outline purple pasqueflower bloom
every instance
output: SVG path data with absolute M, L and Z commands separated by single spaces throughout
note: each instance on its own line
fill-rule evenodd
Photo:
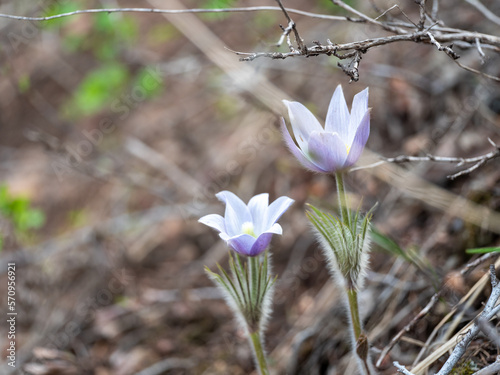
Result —
M 269 196 L 267 193 L 257 195 L 250 199 L 248 206 L 233 193 L 228 191 L 223 191 L 216 194 L 217 198 L 226 204 L 225 217 L 217 214 L 209 214 L 199 219 L 199 222 L 211 227 L 219 231 L 219 236 L 231 247 L 240 254 L 253 257 L 258 255 L 264 251 L 268 246 L 271 240 L 273 234 L 282 234 L 282 227 L 276 222 L 281 216 L 290 206 L 295 201 L 285 196 L 278 198 L 270 205 L 268 204 Z
M 293 140 L 282 117 L 281 122 L 281 129 L 287 145 L 290 150 L 303 166 L 313 171 L 324 173 L 329 173 L 343 170 L 355 164 L 359 158 L 366 144 L 370 130 L 370 111 L 368 107 L 368 87 L 354 96 L 351 113 L 350 114 L 343 94 L 341 85 L 338 85 L 331 99 L 324 129 L 314 115 L 303 104 L 282 100 L 288 109 L 289 116 L 296 144 Z

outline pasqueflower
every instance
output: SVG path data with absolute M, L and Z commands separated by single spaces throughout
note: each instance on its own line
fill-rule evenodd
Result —
M 332 173 L 346 169 L 356 163 L 365 147 L 370 131 L 370 112 L 368 108 L 368 88 L 355 95 L 353 101 L 351 114 L 348 109 L 341 86 L 338 85 L 332 97 L 327 114 L 325 127 L 323 128 L 314 115 L 304 106 L 297 102 L 283 101 L 288 109 L 291 125 L 296 144 L 293 140 L 286 126 L 284 119 L 282 117 L 282 132 L 289 149 L 302 165 L 313 171 L 324 173 Z
M 248 206 L 233 193 L 228 191 L 223 191 L 216 194 L 217 198 L 226 204 L 225 217 L 217 214 L 208 214 L 198 221 L 219 231 L 219 236 L 231 247 L 240 254 L 253 257 L 258 255 L 265 251 L 269 244 L 273 234 L 282 234 L 282 227 L 276 222 L 290 206 L 295 201 L 285 196 L 276 199 L 270 206 L 268 203 L 269 197 L 267 193 L 257 195 L 250 199 Z

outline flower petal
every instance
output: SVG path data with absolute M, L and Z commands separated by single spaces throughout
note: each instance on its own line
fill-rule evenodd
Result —
M 326 132 L 334 132 L 338 133 L 341 139 L 347 144 L 348 131 L 350 116 L 343 92 L 341 85 L 338 85 L 334 93 L 330 102 L 329 107 L 326 118 L 325 127 Z
M 256 238 L 248 234 L 240 234 L 240 235 L 232 237 L 227 240 L 228 245 L 232 247 L 234 250 L 240 254 L 249 256 L 252 252 L 252 248 L 257 240 Z
M 242 227 L 245 222 L 252 222 L 252 218 L 249 210 L 245 203 L 241 199 L 231 192 L 227 191 L 223 191 L 216 194 L 216 195 L 219 200 L 223 201 L 226 205 L 225 216 L 224 214 L 226 232 L 230 237 L 238 235 L 242 233 Z
M 225 232 L 221 232 L 220 234 L 219 232 L 219 237 L 223 240 L 227 242 L 231 237 L 226 233 Z
M 219 231 L 220 232 L 224 232 L 226 231 L 225 226 L 225 222 L 224 218 L 220 215 L 216 214 L 211 214 L 204 216 L 198 220 L 199 222 L 215 229 Z
M 370 110 L 367 110 L 361 121 L 356 133 L 348 155 L 347 159 L 345 163 L 345 167 L 349 167 L 356 163 L 360 156 L 365 146 L 370 133 Z
M 333 172 L 343 168 L 344 167 L 344 163 L 347 157 L 347 149 L 345 144 L 337 133 L 325 133 L 313 132 L 310 137 L 309 142 L 309 146 L 311 158 L 318 168 L 322 169 L 323 172 Z
M 325 172 L 319 168 L 307 158 L 303 152 L 295 143 L 291 137 L 283 118 L 281 118 L 281 131 L 283 135 L 285 141 L 290 151 L 298 160 L 304 167 L 313 171 L 318 172 Z
M 269 206 L 266 221 L 265 230 L 270 231 L 275 223 L 277 222 L 282 215 L 294 202 L 294 200 L 286 196 L 282 196 L 277 199 Z M 274 232 L 273 233 L 281 234 L 282 233 Z
M 368 110 L 368 103 L 369 89 L 367 88 L 354 96 L 353 101 L 350 120 L 348 130 L 349 128 L 349 132 L 346 144 L 351 145 L 363 118 Z
M 271 241 L 273 233 L 262 233 L 257 239 L 253 245 L 248 256 L 256 256 L 264 252 L 269 245 Z
M 289 116 L 295 139 L 301 150 L 305 153 L 307 153 L 308 141 L 309 136 L 312 131 L 323 131 L 323 128 L 315 117 L 305 106 L 300 103 L 283 100 L 284 103 L 288 109 Z
M 269 194 L 266 193 L 257 195 L 250 199 L 248 206 L 250 212 L 252 217 L 252 222 L 254 226 L 254 231 L 257 236 L 263 232 L 265 228 L 265 221 L 267 216 L 267 212 L 269 203 Z
M 270 233 L 280 235 L 282 235 L 282 228 L 280 224 L 276 223 L 275 223 L 266 231 L 263 233 Z

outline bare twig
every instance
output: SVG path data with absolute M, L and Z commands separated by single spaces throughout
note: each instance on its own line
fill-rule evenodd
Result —
M 280 47 L 286 37 L 287 41 L 290 51 L 294 51 L 294 49 L 290 41 L 289 35 L 292 30 L 294 23 L 293 22 L 289 22 L 288 26 L 285 29 L 281 24 L 280 27 L 281 27 L 283 32 L 278 42 L 276 43 L 276 47 Z
M 420 19 L 418 25 L 418 29 L 423 31 L 425 23 L 426 19 L 426 8 L 425 10 L 426 4 L 426 0 L 415 0 L 416 3 L 418 3 L 420 11 Z
M 350 82 L 357 82 L 359 79 L 359 64 L 362 58 L 361 54 L 359 51 L 355 51 L 355 55 L 352 61 L 349 63 L 345 65 L 339 62 L 338 65 L 343 71 L 346 74 L 351 78 Z
M 457 344 L 448 359 L 436 375 L 449 375 L 457 363 L 464 354 L 471 341 L 476 337 L 480 330 L 480 325 L 475 322 L 470 328 L 462 337 L 461 341 Z M 500 305 L 496 305 L 496 304 L 500 296 L 500 285 L 495 273 L 495 265 L 490 265 L 490 280 L 492 287 L 492 292 L 481 314 L 479 315 L 478 320 L 481 319 L 488 321 L 500 311 Z M 397 371 L 407 375 L 413 375 L 405 367 L 400 365 L 398 362 L 393 362 L 394 366 L 399 370 Z
M 384 359 L 398 341 L 402 338 L 404 334 L 410 331 L 415 325 L 421 319 L 431 310 L 439 299 L 443 291 L 438 291 L 433 295 L 428 303 L 407 325 L 396 334 L 388 345 L 382 350 L 376 363 L 376 366 L 379 367 Z M 467 264 L 460 270 L 460 274 L 464 275 L 472 268 L 474 268 L 488 260 L 494 257 L 498 257 L 498 253 L 488 253 L 478 258 L 474 261 Z
M 376 20 L 353 8 L 347 4 L 340 0 L 332 0 L 332 4 L 339 6 L 344 9 L 369 23 L 376 25 L 382 28 L 387 31 L 394 32 L 392 33 L 399 34 L 406 33 L 406 30 L 400 29 L 400 28 L 383 23 Z
M 499 254 L 496 252 L 490 252 L 492 253 L 487 253 L 473 261 L 465 265 L 460 271 L 461 275 L 465 275 L 471 268 L 475 268 L 476 267 L 480 264 L 485 262 L 491 258 L 497 257 Z
M 424 317 L 434 306 L 439 299 L 441 292 L 438 292 L 433 295 L 431 299 L 425 307 L 413 318 L 411 322 L 406 325 L 396 336 L 394 336 L 390 343 L 383 349 L 376 363 L 376 366 L 379 367 L 384 359 L 394 346 L 401 338 L 404 334 L 410 331 L 420 319 Z
M 399 364 L 400 363 L 396 361 L 392 364 L 397 368 L 397 372 L 401 373 L 405 375 L 415 375 L 409 371 L 403 366 Z
M 479 11 L 488 19 L 498 25 L 500 25 L 500 17 L 496 15 L 493 13 L 478 0 L 464 0 L 468 3 L 473 6 Z
M 389 25 L 396 26 L 396 25 L 404 27 L 411 27 L 412 24 L 415 28 L 419 29 L 418 28 L 418 25 L 414 23 L 411 19 L 403 10 L 398 4 L 395 4 L 389 8 L 374 19 L 375 20 L 379 20 L 377 19 L 381 18 L 387 14 L 389 14 L 390 11 L 394 9 L 398 9 L 400 12 L 406 19 L 411 25 L 401 23 L 388 23 Z
M 245 12 L 268 11 L 282 11 L 281 7 L 271 6 L 255 6 L 253 7 L 221 8 L 203 8 L 181 9 L 138 8 L 116 8 L 90 9 L 78 10 L 70 12 L 62 13 L 50 16 L 40 17 L 36 17 L 20 16 L 0 13 L 0 18 L 5 18 L 17 20 L 32 21 L 45 21 L 83 14 L 110 13 L 148 13 L 171 14 L 196 13 L 230 13 Z M 366 22 L 360 19 L 356 20 L 347 17 L 339 16 L 335 16 L 313 13 L 291 8 L 286 8 L 287 12 L 314 18 L 339 21 L 343 21 Z
M 287 19 L 289 25 L 287 29 L 284 29 L 284 33 L 288 30 L 287 35 L 286 33 L 287 37 L 291 31 L 293 31 L 297 45 L 299 49 L 302 53 L 307 53 L 307 48 L 304 44 L 302 39 L 299 34 L 294 21 L 292 20 L 287 11 L 280 0 L 276 0 L 280 8 Z
M 480 56 L 481 62 L 481 64 L 484 64 L 485 62 L 485 57 L 486 57 L 484 52 L 481 47 L 481 45 L 479 39 L 476 39 L 476 45 L 478 52 Z
M 448 359 L 440 370 L 436 375 L 445 375 L 449 374 L 460 359 L 462 357 L 471 341 L 476 337 L 479 332 L 480 328 L 478 324 L 473 324 L 471 328 L 465 334 L 460 342 L 458 343 Z M 490 296 L 479 318 L 488 321 L 495 315 L 497 314 L 500 307 L 500 305 L 496 305 L 497 301 L 500 296 L 500 286 L 496 277 L 494 265 L 490 265 L 490 280 L 493 288 Z
M 500 337 L 496 328 L 488 321 L 481 317 L 477 319 L 477 325 L 478 325 L 481 332 L 493 343 L 498 347 L 500 347 Z
M 429 37 L 432 44 L 436 46 L 436 47 L 439 51 L 443 51 L 450 57 L 455 60 L 459 58 L 460 57 L 457 53 L 453 51 L 451 47 L 447 46 L 443 46 L 437 41 L 436 40 L 434 36 L 431 32 L 426 32 Z
M 499 82 L 500 82 L 500 77 L 493 76 L 477 70 L 462 64 L 459 61 L 455 60 L 455 63 L 459 66 L 465 70 L 469 71 L 482 76 L 489 79 Z
M 81 10 L 43 17 L 32 17 L 4 14 L 0 14 L 0 18 L 4 18 L 28 21 L 44 21 L 83 14 L 133 12 L 144 13 L 178 14 L 185 13 L 216 13 L 270 11 L 280 11 L 284 13 L 289 23 L 280 39 L 280 45 L 286 37 L 290 49 L 290 53 L 248 53 L 238 52 L 244 61 L 250 61 L 260 57 L 265 57 L 275 59 L 283 59 L 295 56 L 303 56 L 308 57 L 322 54 L 338 56 L 336 51 L 349 51 L 340 58 L 352 58 L 356 56 L 356 52 L 364 53 L 369 49 L 381 45 L 403 41 L 410 41 L 420 43 L 431 43 L 455 59 L 459 56 L 449 47 L 442 47 L 440 43 L 455 43 L 462 48 L 477 48 L 479 43 L 484 48 L 500 51 L 500 38 L 496 36 L 433 25 L 433 34 L 429 35 L 422 30 L 420 24 L 396 22 L 381 22 L 377 20 L 392 8 L 385 12 L 380 16 L 374 19 L 353 8 L 340 0 L 332 0 L 333 4 L 341 7 L 357 17 L 332 16 L 308 12 L 296 9 L 285 8 L 280 0 L 276 0 L 280 6 L 264 6 L 210 9 L 200 8 L 184 9 L 128 8 L 91 9 Z M 332 46 L 331 45 L 323 46 L 317 42 L 312 48 L 304 44 L 297 31 L 295 24 L 288 15 L 292 13 L 319 19 L 373 24 L 396 35 L 387 37 L 370 39 L 362 41 Z M 484 74 L 476 70 L 457 63 L 461 68 L 480 75 L 500 82 L 500 78 Z M 299 50 L 295 50 L 288 41 L 289 35 L 293 30 Z M 437 0 L 433 4 L 433 15 L 429 16 L 431 20 L 435 19 Z M 435 24 L 441 24 L 438 20 Z
M 433 2 L 431 16 L 432 19 L 436 19 L 437 18 L 437 14 L 439 9 L 439 2 L 438 0 L 434 0 Z
M 474 373 L 473 375 L 493 375 L 498 374 L 499 371 L 500 373 L 500 356 L 498 356 L 495 362 L 484 368 Z
M 442 163 L 448 163 L 455 164 L 459 167 L 465 164 L 472 164 L 472 166 L 466 169 L 451 175 L 447 176 L 450 179 L 454 179 L 458 177 L 472 172 L 485 164 L 489 161 L 494 159 L 500 157 L 500 146 L 489 139 L 490 143 L 496 148 L 494 150 L 486 154 L 480 156 L 468 158 L 456 157 L 442 157 L 429 154 L 425 156 L 412 156 L 402 155 L 392 158 L 384 158 L 381 161 L 365 166 L 354 168 L 351 171 L 362 169 L 373 168 L 388 163 L 403 164 L 401 163 L 428 161 Z

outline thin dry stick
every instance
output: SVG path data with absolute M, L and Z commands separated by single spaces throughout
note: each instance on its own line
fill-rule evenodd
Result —
M 458 59 L 460 57 L 457 53 L 453 51 L 451 47 L 447 46 L 443 46 L 437 41 L 436 40 L 434 36 L 431 32 L 427 32 L 427 36 L 430 38 L 430 42 L 434 45 L 436 46 L 436 47 L 439 51 L 443 51 L 454 60 Z
M 500 25 L 500 17 L 496 15 L 492 12 L 478 0 L 464 0 L 468 3 L 473 6 L 479 11 L 488 19 L 498 25 Z
M 302 39 L 299 34 L 294 21 L 292 20 L 287 11 L 280 0 L 276 0 L 280 8 L 287 19 L 288 23 L 288 28 L 284 29 L 284 35 L 286 31 L 287 32 L 287 36 L 289 35 L 290 31 L 293 31 L 297 45 L 302 53 L 307 53 L 307 50 L 305 45 L 304 44 Z
M 457 345 L 450 356 L 441 369 L 436 375 L 445 375 L 449 374 L 460 359 L 462 357 L 471 341 L 476 337 L 480 329 L 478 324 L 474 324 Z M 479 318 L 487 320 L 488 321 L 500 311 L 500 305 L 495 306 L 500 296 L 500 285 L 496 277 L 494 265 L 490 265 L 490 274 L 491 284 L 493 288 L 490 296 Z
M 476 372 L 472 375 L 493 375 L 498 374 L 499 371 L 500 373 L 500 356 L 497 356 L 497 358 L 495 362 L 484 368 L 479 371 Z
M 469 71 L 473 73 L 478 74 L 484 77 L 495 81 L 500 82 L 500 77 L 493 76 L 477 70 L 470 67 L 466 66 L 455 60 L 455 62 L 457 65 L 465 70 Z
M 191 13 L 228 13 L 245 12 L 268 11 L 282 11 L 282 7 L 270 6 L 257 6 L 253 7 L 223 8 L 210 9 L 204 8 L 180 9 L 138 8 L 117 8 L 89 9 L 79 10 L 42 17 L 34 17 L 13 15 L 0 13 L 0 18 L 29 21 L 46 21 L 66 17 L 84 14 L 108 13 L 123 13 L 127 12 L 144 13 L 174 14 Z M 401 34 L 407 34 L 407 29 L 418 29 L 418 26 L 413 23 L 398 23 L 392 22 L 384 23 L 376 20 L 384 15 L 387 11 L 375 19 L 369 17 L 340 1 L 334 3 L 355 14 L 361 16 L 358 18 L 326 15 L 289 8 L 285 8 L 287 12 L 313 18 L 337 21 L 344 21 L 358 23 L 364 23 L 368 22 L 376 25 L 386 30 Z M 500 38 L 490 35 L 473 32 L 469 32 L 459 29 L 434 26 L 433 31 L 448 34 L 435 36 L 437 42 L 464 41 L 471 44 L 467 46 L 472 48 L 476 39 L 485 45 L 486 48 L 494 46 L 495 48 L 500 47 Z M 419 38 L 418 34 L 412 35 L 413 38 Z M 388 11 L 394 8 L 392 6 Z M 461 47 L 467 47 L 466 44 Z M 403 13 L 407 19 L 409 18 Z
M 426 161 L 442 163 L 448 163 L 457 164 L 457 166 L 461 166 L 465 164 L 473 164 L 471 167 L 451 175 L 447 176 L 450 179 L 454 179 L 458 177 L 472 172 L 485 164 L 489 161 L 494 159 L 500 157 L 500 146 L 496 144 L 490 139 L 487 140 L 496 148 L 494 150 L 486 154 L 480 156 L 468 158 L 458 157 L 447 157 L 437 156 L 429 154 L 425 156 L 412 156 L 402 155 L 392 158 L 384 158 L 380 161 L 369 165 L 353 168 L 352 171 L 377 167 L 386 163 L 400 164 L 410 162 L 419 162 Z
M 471 341 L 476 337 L 480 330 L 480 325 L 475 323 L 471 325 L 460 341 L 455 347 L 448 359 L 436 375 L 449 375 L 453 369 L 465 352 Z M 500 305 L 495 305 L 500 297 L 500 285 L 495 273 L 495 265 L 490 265 L 490 280 L 492 287 L 492 292 L 479 318 L 488 321 L 500 311 Z M 397 362 L 394 362 L 394 366 L 398 369 L 398 372 L 408 375 L 412 375 L 412 373 L 407 370 Z
M 439 291 L 434 294 L 431 298 L 427 305 L 414 317 L 410 323 L 409 323 L 401 330 L 398 333 L 391 341 L 382 351 L 376 363 L 376 366 L 379 367 L 384 359 L 398 341 L 402 338 L 404 334 L 410 331 L 420 319 L 424 317 L 434 306 L 439 299 L 443 291 Z M 472 268 L 474 268 L 492 258 L 498 256 L 498 253 L 487 253 L 474 261 L 467 264 L 460 270 L 460 274 L 464 275 Z
M 403 335 L 411 330 L 415 324 L 431 310 L 439 299 L 441 292 L 439 292 L 434 294 L 428 304 L 413 318 L 411 322 L 406 325 L 391 341 L 382 351 L 376 363 L 376 367 L 380 367 L 381 363 L 394 346 L 401 338 Z
M 293 29 L 299 50 L 294 50 L 289 42 L 290 52 L 285 54 L 281 53 L 252 53 L 235 52 L 239 55 L 246 56 L 241 60 L 250 61 L 259 57 L 266 57 L 274 59 L 282 59 L 294 56 L 316 56 L 321 54 L 332 55 L 342 59 L 356 57 L 351 63 L 355 68 L 343 70 L 354 80 L 352 75 L 356 75 L 361 55 L 370 48 L 395 42 L 406 41 L 431 43 L 454 59 L 459 57 L 448 47 L 442 47 L 441 43 L 450 42 L 460 44 L 461 48 L 470 48 L 477 47 L 478 43 L 483 44 L 484 48 L 493 48 L 500 51 L 500 38 L 490 35 L 456 29 L 440 27 L 433 27 L 435 34 L 429 34 L 422 29 L 421 25 L 385 22 L 381 22 L 358 11 L 340 0 L 332 0 L 332 3 L 345 9 L 360 18 L 322 15 L 295 9 L 287 9 L 282 5 L 281 0 L 276 0 L 280 6 L 276 7 L 267 6 L 211 9 L 196 8 L 179 10 L 152 8 L 119 8 L 79 10 L 45 17 L 30 17 L 5 14 L 0 14 L 0 17 L 18 20 L 33 21 L 44 21 L 81 14 L 129 12 L 174 14 L 189 13 L 208 13 L 245 12 L 279 10 L 283 12 L 289 21 L 288 27 L 283 29 L 283 33 L 280 43 Z M 329 44 L 324 46 L 317 42 L 310 48 L 304 44 L 297 31 L 295 24 L 291 19 L 288 13 L 293 13 L 316 18 L 354 22 L 367 22 L 399 35 L 338 45 Z M 466 70 L 500 82 L 500 78 L 488 75 L 458 63 L 457 65 Z M 337 51 L 346 51 L 352 50 L 344 55 L 337 55 Z M 410 33 L 411 29 L 418 30 Z
M 245 12 L 268 11 L 282 11 L 281 7 L 271 6 L 257 6 L 253 7 L 221 8 L 210 8 L 174 9 L 144 8 L 121 8 L 87 9 L 57 14 L 52 16 L 36 17 L 20 16 L 0 13 L 0 17 L 17 20 L 32 21 L 46 21 L 66 17 L 84 14 L 108 13 L 148 13 L 171 14 L 200 13 L 228 13 Z M 339 21 L 351 21 L 364 22 L 361 20 L 353 20 L 347 17 L 326 15 L 309 12 L 291 8 L 286 8 L 287 12 L 314 18 Z
M 366 22 L 374 24 L 384 29 L 384 30 L 392 32 L 398 34 L 406 33 L 406 30 L 395 27 L 378 21 L 362 13 L 340 0 L 332 0 L 332 4 L 339 6 L 344 9 L 353 14 L 366 21 Z
M 424 29 L 424 27 L 426 19 L 426 8 L 425 10 L 426 4 L 426 0 L 417 0 L 416 2 L 418 3 L 420 10 L 420 18 L 418 26 L 419 31 Z
M 416 375 L 420 375 L 426 372 L 429 366 L 436 361 L 442 356 L 455 347 L 458 340 L 462 338 L 473 324 L 473 322 L 470 322 L 451 338 L 447 341 L 443 343 L 437 348 L 427 357 L 417 365 L 415 365 L 419 360 L 418 358 L 414 363 L 414 366 L 411 371 Z M 468 294 L 461 299 L 459 305 L 468 300 L 473 301 L 477 298 L 487 284 L 489 278 L 486 273 L 471 289 Z M 434 336 L 437 331 L 452 315 L 456 309 L 456 305 L 449 314 L 441 321 L 433 332 L 431 336 Z M 498 258 L 495 263 L 495 267 L 500 267 L 500 261 Z M 428 340 L 425 347 L 428 347 L 430 339 Z M 419 353 L 419 357 L 423 354 L 422 353 Z

